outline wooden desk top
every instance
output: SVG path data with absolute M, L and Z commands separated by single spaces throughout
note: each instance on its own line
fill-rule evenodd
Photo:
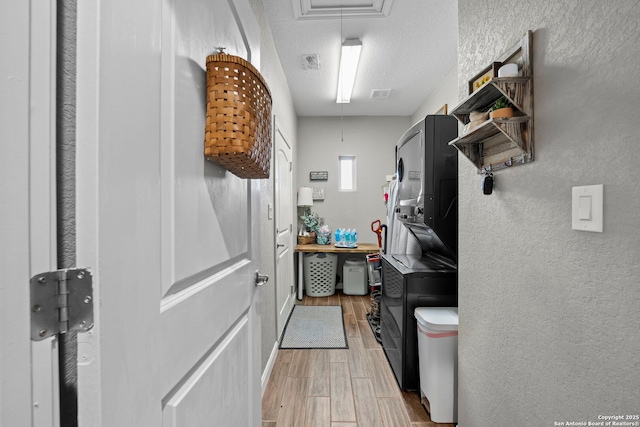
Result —
M 331 244 L 327 245 L 311 244 L 296 245 L 295 252 L 316 253 L 375 253 L 379 252 L 379 248 L 377 244 L 371 243 L 358 243 L 356 248 L 338 248 Z

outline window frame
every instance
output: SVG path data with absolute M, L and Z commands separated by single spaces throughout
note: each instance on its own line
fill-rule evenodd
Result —
M 356 155 L 338 155 L 339 165 L 339 179 L 338 192 L 353 192 L 357 191 L 356 177 L 357 167 Z M 351 166 L 350 170 L 351 178 L 351 188 L 343 188 L 344 181 L 343 171 L 344 173 L 343 162 L 346 160 L 351 161 Z

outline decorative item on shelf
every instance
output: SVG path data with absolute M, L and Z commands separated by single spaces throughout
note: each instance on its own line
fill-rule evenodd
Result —
M 321 226 L 321 221 L 317 213 L 312 212 L 310 210 L 299 218 L 302 220 L 302 225 L 300 232 L 298 236 L 298 244 L 311 244 L 316 242 L 317 234 Z
M 315 231 L 308 228 L 308 225 L 314 225 L 312 221 L 315 221 L 316 226 L 319 219 L 316 214 L 311 214 L 311 207 L 313 206 L 312 187 L 300 187 L 298 193 L 298 201 L 297 206 L 303 208 L 303 215 L 299 217 L 302 220 L 297 238 L 299 244 L 310 244 L 315 242 L 316 238 Z
M 271 119 L 272 100 L 268 86 L 256 68 L 244 59 L 236 56 L 224 54 L 220 48 L 218 54 L 209 55 L 206 60 L 207 74 L 207 102 L 204 152 L 206 159 L 223 167 L 240 178 L 269 178 L 271 155 Z
M 490 118 L 512 118 L 514 114 L 513 105 L 504 97 L 500 97 L 494 104 L 491 108 L 490 115 L 489 113 Z
M 502 65 L 498 70 L 498 77 L 514 77 L 519 75 L 518 68 L 518 64 L 514 63 L 509 63 Z
M 318 228 L 316 240 L 316 244 L 327 245 L 331 243 L 331 234 L 332 234 L 331 230 L 328 225 L 325 224 Z
M 475 128 L 479 126 L 487 120 L 490 112 L 472 111 L 469 116 L 470 122 L 465 126 L 463 130 L 463 135 L 469 132 Z
M 298 244 L 302 245 L 311 244 L 315 243 L 316 239 L 316 234 L 314 233 L 310 233 L 307 235 L 298 235 L 297 238 Z
M 320 219 L 317 213 L 310 211 L 304 215 L 300 217 L 305 227 L 307 232 L 317 232 L 321 225 L 320 223 Z
M 492 64 L 483 70 L 475 76 L 469 81 L 469 94 L 473 93 L 482 87 L 482 86 L 493 78 L 498 76 L 498 69 L 501 67 L 502 63 L 498 62 L 493 62 Z

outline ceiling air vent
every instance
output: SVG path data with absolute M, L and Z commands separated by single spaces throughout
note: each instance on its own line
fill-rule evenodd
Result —
M 391 89 L 375 89 L 371 91 L 370 99 L 384 99 L 388 98 L 391 92 Z

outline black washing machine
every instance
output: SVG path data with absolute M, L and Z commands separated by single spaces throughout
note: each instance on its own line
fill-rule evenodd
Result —
M 386 254 L 382 257 L 382 295 L 380 307 L 381 319 L 380 328 L 383 349 L 401 389 L 409 391 L 419 391 L 419 371 L 417 341 L 417 325 L 414 313 L 415 307 L 457 307 L 457 270 L 452 261 L 434 254 L 424 255 L 412 255 Z

